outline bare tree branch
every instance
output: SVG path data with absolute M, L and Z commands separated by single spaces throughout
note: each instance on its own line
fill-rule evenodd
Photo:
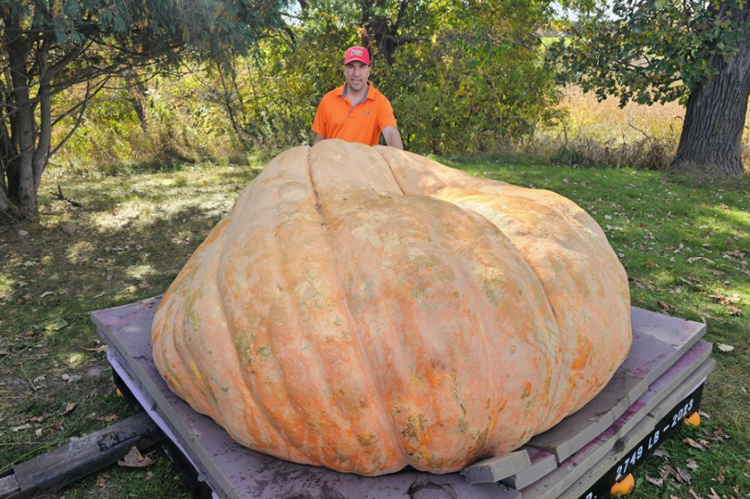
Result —
M 50 152 L 49 156 L 54 156 L 57 152 L 73 135 L 83 121 L 83 117 L 88 104 L 94 96 L 98 94 L 104 87 L 109 78 L 108 76 L 94 91 L 91 91 L 90 84 L 92 82 L 87 82 L 86 96 L 79 104 L 81 108 L 77 119 L 73 126 L 54 148 Z

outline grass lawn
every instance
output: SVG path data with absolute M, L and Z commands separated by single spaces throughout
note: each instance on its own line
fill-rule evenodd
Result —
M 42 217 L 39 226 L 0 226 L 0 476 L 11 466 L 132 414 L 125 402 L 116 396 L 106 355 L 89 315 L 90 311 L 126 304 L 163 293 L 190 255 L 261 167 L 200 165 L 159 172 L 135 172 L 114 176 L 87 176 L 60 169 L 47 172 L 40 193 Z M 750 179 L 715 184 L 674 179 L 661 172 L 557 166 L 520 158 L 489 157 L 441 161 L 474 174 L 529 187 L 553 190 L 575 201 L 599 222 L 630 275 L 632 305 L 707 324 L 707 340 L 713 342 L 717 368 L 710 377 L 703 397 L 703 424 L 697 429 L 684 429 L 635 473 L 637 485 L 633 498 L 750 498 L 750 399 L 750 327 L 745 316 L 750 313 L 750 214 Z M 68 499 L 98 497 L 188 497 L 167 457 L 156 451 L 155 464 L 146 469 L 110 468 L 60 492 Z M 57 199 L 58 185 L 67 200 Z

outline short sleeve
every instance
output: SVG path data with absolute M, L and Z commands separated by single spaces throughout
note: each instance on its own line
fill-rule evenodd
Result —
M 326 136 L 327 123 L 325 107 L 325 98 L 323 98 L 318 106 L 314 119 L 312 127 L 313 132 L 317 133 L 321 135 Z
M 391 126 L 396 126 L 397 122 L 391 105 L 388 99 L 382 96 L 382 101 L 378 108 L 378 120 L 379 128 L 381 131 L 385 128 Z

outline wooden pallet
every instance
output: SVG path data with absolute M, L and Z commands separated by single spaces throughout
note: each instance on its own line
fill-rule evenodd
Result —
M 710 344 L 700 340 L 706 331 L 704 325 L 634 308 L 631 314 L 634 344 L 627 358 L 605 389 L 585 407 L 514 453 L 477 463 L 459 473 L 436 475 L 408 469 L 394 474 L 378 477 L 365 477 L 282 461 L 240 446 L 209 418 L 198 414 L 169 390 L 153 364 L 150 342 L 150 329 L 159 297 L 124 306 L 93 312 L 92 317 L 102 338 L 110 347 L 108 354 L 112 366 L 155 422 L 179 448 L 217 497 L 271 499 L 299 497 L 322 498 L 459 498 L 537 499 L 605 497 L 619 470 L 621 475 L 639 463 L 674 430 L 671 420 L 680 421 L 689 406 L 690 412 L 697 410 L 704 381 L 714 367 Z

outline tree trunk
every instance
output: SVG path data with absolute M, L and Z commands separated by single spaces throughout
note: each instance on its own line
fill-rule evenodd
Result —
M 388 66 L 393 65 L 395 53 L 401 41 L 416 41 L 413 39 L 405 40 L 398 36 L 401 23 L 409 6 L 409 0 L 401 0 L 398 6 L 398 11 L 395 16 L 391 13 L 387 16 L 373 14 L 373 8 L 378 5 L 378 1 L 367 0 L 362 2 L 361 7 L 361 25 L 365 28 L 365 32 L 361 37 L 361 44 L 371 50 L 376 47 L 378 55 L 383 58 Z M 424 39 L 419 36 L 418 40 L 422 41 Z
M 739 177 L 745 175 L 741 157 L 741 143 L 750 93 L 750 28 L 744 28 L 744 40 L 737 42 L 738 53 L 728 62 L 719 57 L 715 64 L 717 74 L 691 93 L 688 99 L 683 127 L 676 155 L 670 167 L 671 171 L 678 174 L 701 175 L 716 177 Z M 750 18 L 750 7 L 745 7 L 740 15 L 746 23 Z
M 21 211 L 9 198 L 5 190 L 0 187 L 0 225 L 10 222 L 19 221 L 25 218 L 23 213 Z
M 38 218 L 37 186 L 35 185 L 34 162 L 36 139 L 34 105 L 30 97 L 29 88 L 30 81 L 26 65 L 26 60 L 30 49 L 19 25 L 15 24 L 6 28 L 7 37 L 5 41 L 9 58 L 9 68 L 12 86 L 11 95 L 11 100 L 15 107 L 11 119 L 13 130 L 12 137 L 17 139 L 17 158 L 12 158 L 9 162 L 17 171 L 17 185 L 8 184 L 10 200 L 23 212 L 25 218 L 34 219 Z
M 139 120 L 140 126 L 145 135 L 149 132 L 148 100 L 147 95 L 148 89 L 136 72 L 129 72 L 125 73 L 124 80 L 127 85 L 128 100 L 131 104 Z
M 38 54 L 39 78 L 39 89 L 37 94 L 37 98 L 39 102 L 39 130 L 32 161 L 34 199 L 38 201 L 38 193 L 43 173 L 49 161 L 52 132 L 52 113 L 50 83 L 50 75 L 48 69 L 46 50 L 40 50 Z M 34 202 L 37 206 L 39 202 Z

